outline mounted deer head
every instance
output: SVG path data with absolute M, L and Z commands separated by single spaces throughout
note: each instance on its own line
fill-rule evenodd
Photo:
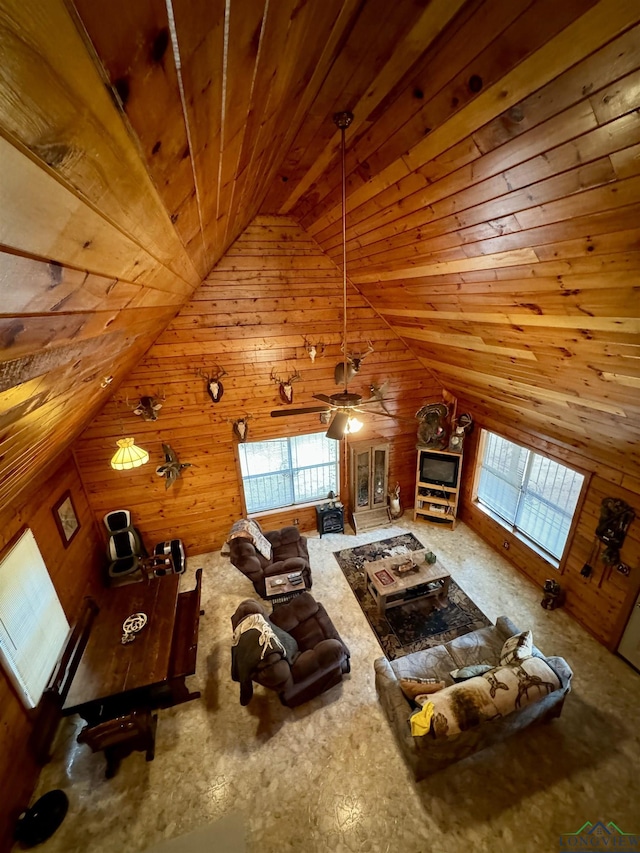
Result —
M 245 442 L 248 435 L 248 420 L 254 417 L 250 414 L 247 414 L 242 418 L 237 419 L 232 422 L 233 426 L 233 432 L 241 442 Z
M 274 367 L 271 372 L 270 379 L 278 384 L 279 384 L 279 391 L 281 399 L 286 403 L 291 403 L 293 399 L 293 393 L 292 382 L 303 379 L 297 370 L 285 380 L 276 375 Z
M 164 393 L 161 397 L 158 393 L 157 397 L 148 395 L 141 396 L 138 402 L 135 406 L 131 406 L 127 398 L 126 402 L 136 415 L 142 416 L 145 421 L 156 421 L 158 418 L 158 412 L 165 398 Z
M 304 347 L 313 363 L 317 355 L 322 355 L 324 351 L 325 347 L 324 343 L 320 341 L 313 345 L 305 336 L 304 341 Z
M 196 371 L 196 375 L 198 375 L 205 379 L 207 390 L 208 393 L 214 403 L 219 402 L 224 392 L 224 388 L 222 383 L 220 380 L 222 376 L 227 375 L 227 371 L 216 364 L 215 367 L 215 371 L 212 375 L 206 374 L 199 368 Z
M 335 385 L 346 385 L 359 372 L 362 362 L 367 355 L 375 350 L 371 341 L 367 340 L 367 350 L 360 352 L 356 352 L 348 353 L 346 357 L 347 365 L 347 373 L 345 378 L 344 368 L 345 366 L 344 361 L 338 363 L 335 368 L 334 375 Z M 344 343 L 341 348 L 341 351 L 344 352 Z

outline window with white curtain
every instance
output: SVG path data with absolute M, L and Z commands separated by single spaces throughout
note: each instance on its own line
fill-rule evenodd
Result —
M 487 431 L 483 431 L 484 445 L 477 490 L 477 500 L 514 530 L 557 560 L 561 558 L 584 480 L 583 475 L 569 468 Z
M 69 625 L 32 532 L 28 528 L 0 562 L 0 659 L 14 685 L 28 707 L 33 708 L 38 704 L 69 635 Z
M 258 442 L 243 443 L 239 445 L 240 461 L 247 512 L 252 513 L 325 499 L 330 491 L 339 492 L 339 459 L 338 454 L 339 442 L 326 438 L 323 433 L 311 434 Z

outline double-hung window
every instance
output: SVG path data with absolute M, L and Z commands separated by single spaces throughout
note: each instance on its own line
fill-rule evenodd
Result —
M 240 462 L 247 513 L 253 513 L 325 499 L 330 491 L 339 493 L 339 459 L 338 452 L 339 442 L 326 438 L 323 433 L 312 434 L 264 441 L 239 444 Z
M 32 532 L 28 528 L 0 562 L 0 658 L 9 676 L 26 706 L 32 708 L 37 705 L 69 635 L 69 625 Z
M 584 480 L 583 475 L 558 463 L 492 433 L 483 431 L 483 450 L 477 487 L 477 501 L 523 538 L 533 543 L 556 560 L 561 558 Z

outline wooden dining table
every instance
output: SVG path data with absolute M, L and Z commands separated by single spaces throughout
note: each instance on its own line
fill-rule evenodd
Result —
M 62 708 L 64 715 L 77 713 L 90 723 L 98 719 L 105 704 L 114 707 L 139 693 L 145 697 L 152 689 L 166 685 L 169 675 L 172 645 L 180 579 L 178 573 L 106 590 L 98 600 L 99 611 L 94 621 L 89 638 Z M 134 613 L 145 613 L 148 621 L 131 642 L 122 644 L 123 622 Z

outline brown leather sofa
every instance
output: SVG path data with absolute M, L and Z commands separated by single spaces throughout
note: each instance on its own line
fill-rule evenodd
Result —
M 263 603 L 252 599 L 241 602 L 231 620 L 234 633 L 242 621 L 254 614 L 264 617 L 269 626 L 279 630 L 278 637 L 284 640 L 284 650 L 275 640 L 263 653 L 258 630 L 248 630 L 238 636 L 234 634 L 235 643 L 232 649 L 232 679 L 241 683 L 241 704 L 247 705 L 253 694 L 252 681 L 276 691 L 284 705 L 292 707 L 302 704 L 341 682 L 343 674 L 350 672 L 350 653 L 322 605 L 306 592 L 278 607 L 269 616 Z
M 266 598 L 265 577 L 301 571 L 305 588 L 310 589 L 312 585 L 310 564 L 306 539 L 294 525 L 277 530 L 264 532 L 264 536 L 268 539 L 272 547 L 271 560 L 265 558 L 256 548 L 250 539 L 240 537 L 232 539 L 229 543 L 229 555 L 231 563 L 251 580 L 258 595 Z

